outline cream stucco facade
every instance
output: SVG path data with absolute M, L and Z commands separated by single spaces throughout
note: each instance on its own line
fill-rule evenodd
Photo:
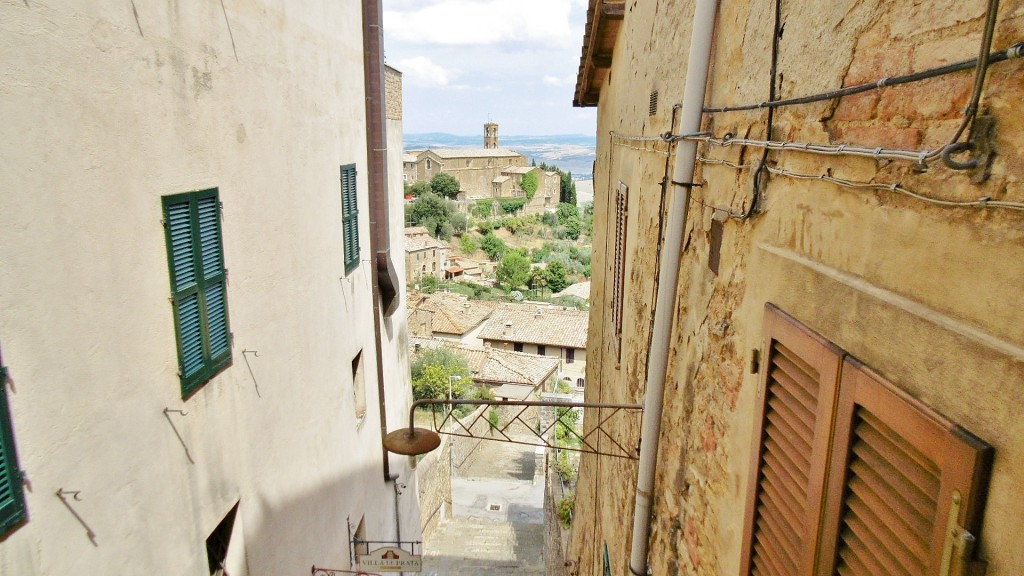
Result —
M 387 467 L 399 480 L 386 482 L 381 437 L 384 416 L 392 428 L 404 419 L 410 398 L 404 309 L 382 322 L 382 363 L 377 364 L 373 316 L 363 47 L 360 4 L 323 1 L 125 3 L 104 0 L 51 3 L 9 2 L 0 5 L 0 53 L 2 57 L 0 173 L 0 345 L 10 380 L 6 388 L 20 469 L 24 471 L 28 519 L 0 537 L 0 574 L 210 574 L 205 541 L 233 506 L 238 507 L 225 567 L 232 576 L 307 574 L 311 565 L 350 568 L 349 541 L 361 523 L 370 540 L 419 540 L 419 519 L 413 473 L 406 458 L 390 457 Z M 161 201 L 163 196 L 217 187 L 219 193 L 232 362 L 187 399 L 182 400 Z M 356 165 L 361 249 L 359 265 L 345 272 L 339 166 Z M 401 131 L 390 120 L 391 245 L 401 246 Z M 378 397 L 377 371 L 385 374 L 385 398 Z
M 987 179 L 947 167 L 935 156 L 923 173 L 912 162 L 870 157 L 873 149 L 939 150 L 955 134 L 974 82 L 974 68 L 904 85 L 776 109 L 770 130 L 765 109 L 703 113 L 701 128 L 716 138 L 791 141 L 790 150 L 769 152 L 758 191 L 754 175 L 765 151 L 756 145 L 697 143 L 698 160 L 688 205 L 663 204 L 663 184 L 679 150 L 659 135 L 680 132 L 674 106 L 682 101 L 695 2 L 621 2 L 593 0 L 576 103 L 598 106 L 593 270 L 586 397 L 588 401 L 642 402 L 650 349 L 663 343 L 668 356 L 647 559 L 652 574 L 745 575 L 741 568 L 751 473 L 760 437 L 754 437 L 767 360 L 766 303 L 773 304 L 892 383 L 895 388 L 993 447 L 991 477 L 978 488 L 988 500 L 973 529 L 979 540 L 974 559 L 986 562 L 988 576 L 1010 576 L 1024 572 L 1024 550 L 1016 541 L 1024 506 L 1024 423 L 1017 408 L 1024 400 L 1024 312 L 1007 289 L 1024 281 L 1022 222 L 1024 191 L 1024 127 L 1019 104 L 1024 93 L 1021 58 L 990 64 L 981 103 L 995 125 L 990 141 L 979 124 L 978 141 L 996 151 Z M 777 98 L 795 98 L 977 58 L 987 2 L 898 2 L 781 2 Z M 600 575 L 606 549 L 613 575 L 628 573 L 637 476 L 637 462 L 582 456 L 569 560 L 572 574 Z M 757 104 L 770 98 L 774 4 L 722 0 L 717 6 L 705 107 Z M 657 276 L 668 211 L 684 211 L 679 279 Z M 1005 50 L 1024 38 L 1024 2 L 1010 1 L 999 6 L 991 52 Z M 667 343 L 650 342 L 657 290 L 676 286 Z M 802 143 L 866 147 L 867 157 L 802 153 Z M 638 442 L 640 427 L 624 424 L 613 432 L 620 443 Z M 624 217 L 621 260 L 616 259 L 617 202 Z M 612 316 L 621 300 L 621 329 Z M 1009 202 L 1000 207 L 978 198 Z

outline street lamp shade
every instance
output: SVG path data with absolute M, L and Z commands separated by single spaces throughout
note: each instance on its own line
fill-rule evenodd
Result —
M 404 455 L 415 456 L 428 453 L 438 447 L 441 442 L 440 436 L 432 430 L 417 427 L 398 429 L 386 435 L 383 442 L 385 448 L 391 452 Z

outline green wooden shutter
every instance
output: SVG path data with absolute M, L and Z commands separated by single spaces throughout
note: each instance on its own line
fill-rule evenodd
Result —
M 224 267 L 220 218 L 220 208 L 217 188 L 163 197 L 168 255 L 179 357 L 179 368 L 183 396 L 187 396 L 197 389 L 230 361 L 230 335 L 228 321 L 226 295 L 226 272 Z
M 0 421 L 0 535 L 3 535 L 26 518 L 26 506 L 19 467 L 17 461 L 12 424 L 6 394 L 6 384 L 7 376 L 5 368 L 0 367 Z
M 341 167 L 341 179 L 344 251 L 344 261 L 346 274 L 358 266 L 360 253 L 358 222 L 358 202 L 356 180 L 356 167 L 353 163 Z
M 225 273 L 223 265 L 219 202 L 216 196 L 204 197 L 198 201 L 198 221 L 200 248 L 202 259 L 202 274 L 208 326 L 210 360 L 214 362 L 220 361 L 229 350 L 229 335 L 225 291 Z

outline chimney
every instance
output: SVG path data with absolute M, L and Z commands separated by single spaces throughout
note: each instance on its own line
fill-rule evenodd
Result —
M 498 123 L 489 122 L 484 125 L 485 130 L 484 145 L 485 149 L 498 149 Z

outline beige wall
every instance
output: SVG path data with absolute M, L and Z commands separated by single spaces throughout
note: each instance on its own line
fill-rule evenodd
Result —
M 460 181 L 460 190 L 466 192 L 470 198 L 487 197 L 492 195 L 492 180 L 501 174 L 502 170 L 512 166 L 526 166 L 528 162 L 527 157 L 516 154 L 506 157 L 463 158 L 450 158 L 442 159 L 430 150 L 421 153 L 417 162 L 416 179 L 428 181 L 437 173 L 442 171 L 450 174 Z
M 977 555 L 989 562 L 989 576 L 1009 576 L 1024 571 L 1024 554 L 1015 537 L 1024 506 L 1024 421 L 1017 416 L 1024 376 L 1024 314 L 1006 288 L 1024 281 L 1020 212 L 1000 209 L 945 208 L 885 191 L 859 190 L 777 176 L 769 178 L 762 214 L 744 222 L 726 221 L 718 276 L 708 269 L 710 213 L 700 203 L 742 211 L 749 203 L 753 172 L 720 165 L 703 165 L 688 212 L 658 463 L 650 557 L 654 574 L 738 574 L 757 377 L 748 371 L 751 350 L 761 346 L 763 304 L 773 302 L 934 408 L 995 447 L 995 462 Z M 612 142 L 609 131 L 653 137 L 670 129 L 671 105 L 681 100 L 693 2 L 641 3 L 627 11 L 614 53 L 611 80 L 601 92 L 595 184 L 594 260 L 587 401 L 641 401 L 654 300 L 664 145 Z M 783 3 L 785 26 L 779 57 L 783 97 L 799 96 L 973 57 L 977 52 L 984 2 L 914 4 L 903 1 L 806 5 Z M 775 139 L 927 149 L 945 142 L 957 126 L 973 74 L 962 73 L 829 103 L 784 108 L 775 115 Z M 772 153 L 770 161 L 788 170 L 864 181 L 895 182 L 928 196 L 965 200 L 987 197 L 1024 201 L 1024 123 L 1018 109 L 1024 89 L 1019 61 L 992 65 L 983 103 L 997 118 L 996 155 L 989 181 L 973 186 L 966 175 L 935 165 L 925 174 L 913 173 L 907 163 Z M 572 546 L 566 558 L 580 561 L 580 575 L 600 572 L 602 543 L 607 542 L 614 574 L 626 571 L 634 493 L 636 463 L 583 456 Z M 772 20 L 771 5 L 723 0 L 717 22 L 708 104 L 714 106 L 764 101 L 768 91 Z M 620 181 L 630 186 L 623 353 L 617 361 L 610 314 L 615 189 Z M 704 115 L 706 130 L 764 138 L 765 112 Z M 1002 4 L 994 49 L 1004 48 L 1024 35 L 1024 2 Z M 700 147 L 700 155 L 741 164 L 757 163 L 760 149 Z M 661 105 L 656 116 L 648 116 L 648 95 L 658 88 Z M 639 430 L 623 428 L 614 431 L 623 441 L 635 443 Z
M 8 137 L 0 140 L 0 208 L 6 225 L 0 228 L 0 346 L 13 383 L 8 390 L 21 467 L 28 477 L 28 522 L 0 541 L 0 572 L 7 574 L 207 574 L 205 539 L 235 502 L 241 500 L 228 568 L 232 576 L 306 572 L 311 564 L 348 567 L 348 532 L 364 515 L 368 537 L 395 538 L 395 492 L 383 479 L 369 268 L 369 232 L 360 15 L 356 3 L 300 2 L 227 3 L 212 3 L 137 3 L 138 17 L 122 2 L 5 3 L 0 8 L 0 53 L 5 54 L 0 114 Z M 221 191 L 233 363 L 187 401 L 181 401 L 160 196 L 215 186 Z M 363 263 L 347 276 L 343 266 L 339 165 L 357 163 Z M 398 423 L 409 397 L 403 311 L 385 324 L 389 420 Z M 354 414 L 350 360 L 363 350 L 368 413 L 360 424 Z M 403 538 L 419 537 L 414 490 L 399 497 Z M 81 500 L 69 503 L 97 537 L 93 545 L 79 522 L 54 494 L 57 489 L 81 491 Z M 392 243 L 401 247 L 401 210 L 392 213 Z M 404 457 L 390 463 L 404 483 L 411 474 Z

